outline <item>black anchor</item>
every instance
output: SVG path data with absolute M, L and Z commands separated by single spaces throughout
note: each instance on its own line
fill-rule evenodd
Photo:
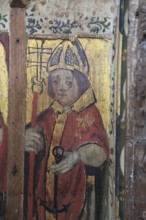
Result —
M 63 207 L 62 209 L 58 209 L 57 193 L 58 191 L 58 175 L 56 174 L 54 174 L 54 204 L 53 209 L 52 209 L 47 206 L 46 202 L 40 199 L 40 205 L 42 205 L 48 212 L 53 213 L 54 217 L 54 218 L 58 219 L 58 213 L 65 212 L 66 214 L 68 209 L 70 205 L 71 204 L 65 205 L 63 203 Z M 59 146 L 55 146 L 52 151 L 53 154 L 55 158 L 55 162 L 58 163 L 62 160 L 64 152 L 64 148 Z

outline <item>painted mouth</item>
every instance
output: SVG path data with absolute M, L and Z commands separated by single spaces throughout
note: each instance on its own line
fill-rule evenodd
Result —
M 60 94 L 59 93 L 59 97 L 66 97 L 66 94 L 64 93 Z

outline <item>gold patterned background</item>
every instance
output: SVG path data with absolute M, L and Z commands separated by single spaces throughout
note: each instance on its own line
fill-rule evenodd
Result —
M 6 57 L 5 50 L 2 44 L 0 42 L 0 112 L 2 112 L 5 122 L 7 122 L 8 108 L 8 76 L 7 67 L 6 63 L 5 58 Z
M 111 90 L 110 81 L 110 58 L 111 42 L 110 40 L 96 39 L 87 39 L 79 39 L 85 51 L 88 61 L 90 69 L 89 76 L 89 80 L 95 93 L 97 100 L 96 104 L 99 109 L 103 119 L 107 131 L 109 134 L 110 114 L 110 94 Z M 26 103 L 27 107 L 26 116 L 26 123 L 30 122 L 32 109 L 32 99 L 33 95 L 32 90 L 31 78 L 35 76 L 37 70 L 36 65 L 32 65 L 30 60 L 36 62 L 37 58 L 37 53 L 33 53 L 36 49 L 35 50 L 37 43 L 40 48 L 43 40 L 30 39 L 28 40 L 27 69 L 27 96 Z M 7 122 L 8 108 L 8 76 L 6 64 L 5 59 L 5 52 L 1 43 L 0 45 L 0 61 L 1 65 L 0 74 L 0 110 L 3 114 L 5 122 Z M 38 104 L 38 113 L 47 108 L 51 100 L 47 93 L 47 81 L 48 73 L 46 70 L 45 65 L 47 64 L 50 54 L 43 53 L 42 57 L 42 61 L 45 63 L 42 68 L 42 77 L 45 78 L 45 83 L 43 86 L 43 93 L 39 95 Z M 62 40 L 50 40 L 48 39 L 43 41 L 43 45 L 44 51 L 50 52 L 50 48 L 53 50 Z M 40 65 L 38 65 L 38 73 L 40 70 Z M 34 51 L 30 54 L 30 51 Z M 40 56 L 38 56 L 38 59 L 40 59 Z

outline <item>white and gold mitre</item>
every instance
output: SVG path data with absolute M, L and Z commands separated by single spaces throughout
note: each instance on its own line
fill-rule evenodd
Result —
M 86 75 L 87 76 L 89 72 L 89 67 L 86 55 L 79 41 L 77 40 L 70 41 L 68 40 L 64 40 L 55 48 L 48 62 L 47 70 L 50 72 L 57 69 L 63 69 L 72 70 L 70 71 L 76 70 Z

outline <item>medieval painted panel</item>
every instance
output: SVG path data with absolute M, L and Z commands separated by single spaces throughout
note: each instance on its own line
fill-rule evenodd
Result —
M 68 1 L 64 0 L 58 1 L 34 0 L 29 2 L 26 12 L 26 30 L 29 39 L 27 45 L 27 66 L 26 135 L 22 134 L 26 142 L 24 180 L 24 219 L 28 220 L 59 219 L 98 219 L 103 220 L 108 219 L 112 220 L 115 216 L 115 184 L 114 180 L 115 158 L 115 152 L 116 96 L 116 67 L 117 63 L 116 38 L 116 30 L 117 2 L 107 0 L 101 1 L 92 0 L 89 7 L 88 1 Z M 6 151 L 1 153 L 2 157 L 0 161 L 1 170 L 6 169 L 7 151 L 7 128 L 8 102 L 8 36 L 0 38 L 1 43 L 0 48 L 1 53 L 0 96 L 0 110 L 2 113 L 0 119 L 0 130 L 1 150 Z M 0 3 L 1 10 L 0 15 L 0 26 L 2 31 L 9 32 L 9 22 L 11 19 L 9 15 L 10 7 L 7 0 Z M 6 181 L 6 171 L 0 175 L 1 197 L 5 203 Z M 14 166 L 14 175 L 16 170 Z
M 34 215 L 35 219 L 89 219 L 103 219 L 108 218 L 109 210 L 109 178 L 108 174 L 109 166 L 109 156 L 110 110 L 110 61 L 109 57 L 111 45 L 111 40 L 91 39 L 81 39 L 74 38 L 67 40 L 31 39 L 28 42 L 27 59 L 27 80 L 28 84 L 27 91 L 27 110 L 26 141 L 26 166 L 25 173 L 27 177 L 25 186 L 29 196 L 25 196 L 26 218 L 29 219 Z M 34 208 L 34 212 L 30 208 Z

